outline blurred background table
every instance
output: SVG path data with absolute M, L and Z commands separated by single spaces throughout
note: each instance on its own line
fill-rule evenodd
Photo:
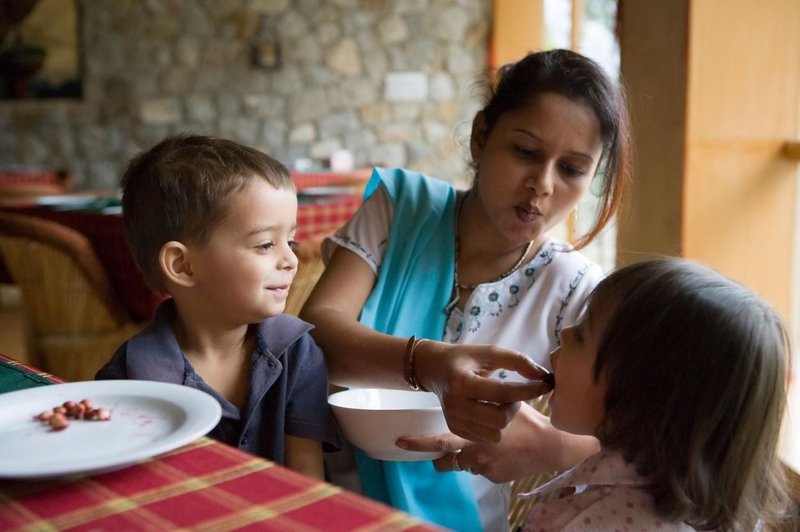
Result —
M 177 530 L 315 530 L 338 531 L 354 530 L 397 531 L 429 531 L 438 530 L 401 512 L 336 486 L 307 477 L 256 456 L 250 455 L 209 438 L 204 437 L 188 445 L 129 467 L 104 474 L 47 480 L 20 480 L 0 479 L 0 530 Z M 0 354 L 0 393 L 59 382 L 56 378 Z
M 74 176 L 65 170 L 42 169 L 37 167 L 22 165 L 5 165 L 0 167 L 0 197 L 22 197 L 46 194 L 64 194 L 70 192 L 74 185 Z
M 135 321 L 148 321 L 158 304 L 163 301 L 164 296 L 155 294 L 148 288 L 135 263 L 125 238 L 122 218 L 115 195 L 115 190 L 95 193 L 89 192 L 64 195 L 61 204 L 57 196 L 0 197 L 0 210 L 38 217 L 57 222 L 78 231 L 87 237 L 105 268 L 113 286 L 122 303 Z M 296 239 L 300 242 L 311 237 L 330 234 L 347 222 L 362 203 L 361 193 L 369 175 L 369 169 L 346 173 L 293 173 L 298 191 L 298 227 Z M 0 258 L 0 283 L 13 283 Z

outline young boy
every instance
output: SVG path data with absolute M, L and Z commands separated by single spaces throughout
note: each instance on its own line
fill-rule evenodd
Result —
M 222 420 L 208 436 L 259 455 L 308 475 L 323 478 L 322 441 L 335 445 L 336 438 L 327 401 L 327 375 L 323 354 L 307 332 L 313 327 L 295 317 L 281 314 L 299 262 L 293 251 L 297 208 L 295 188 L 286 167 L 260 151 L 215 137 L 181 135 L 165 139 L 131 161 L 122 179 L 122 204 L 126 234 L 138 265 L 151 289 L 173 296 L 160 305 L 150 325 L 119 348 L 108 363 L 97 373 L 96 379 L 142 379 L 176 383 L 200 389 L 214 396 L 222 406 Z

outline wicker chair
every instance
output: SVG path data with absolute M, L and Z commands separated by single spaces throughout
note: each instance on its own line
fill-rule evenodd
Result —
M 529 492 L 544 484 L 556 476 L 560 472 L 552 472 L 532 475 L 520 478 L 511 482 L 511 497 L 509 505 L 508 514 L 509 523 L 511 532 L 519 529 L 523 526 L 533 505 L 537 503 L 546 501 L 554 496 L 554 494 L 547 494 L 527 499 L 518 498 L 518 494 Z M 550 409 L 548 403 L 549 393 L 540 397 L 533 401 L 533 406 L 540 412 L 546 415 L 550 415 Z
M 77 231 L 57 223 L 25 215 L 0 212 L 0 253 L 14 281 L 20 286 L 29 324 L 28 339 L 30 362 L 44 370 L 69 381 L 92 380 L 95 373 L 119 345 L 139 330 L 141 325 L 133 322 L 118 300 L 105 271 L 89 241 Z

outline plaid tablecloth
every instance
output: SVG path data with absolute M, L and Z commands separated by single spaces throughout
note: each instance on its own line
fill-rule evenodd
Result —
M 60 481 L 0 481 L 0 530 L 171 530 L 182 529 L 218 531 L 223 530 L 416 530 L 435 530 L 405 514 L 335 486 L 317 481 L 207 438 L 202 438 L 194 443 L 157 458 L 129 468 L 92 477 Z
M 362 188 L 370 178 L 372 172 L 372 168 L 364 168 L 346 172 L 333 172 L 329 171 L 307 172 L 292 172 L 291 174 L 298 192 L 312 187 L 333 186 L 350 185 Z
M 55 383 L 62 382 L 61 380 L 50 374 L 28 365 L 19 362 L 0 353 L 0 393 L 2 393 L 24 389 Z
M 314 203 L 299 203 L 298 212 L 296 240 L 301 241 L 311 236 L 321 234 L 331 234 L 350 219 L 362 203 L 361 195 L 343 195 L 319 200 Z
M 89 530 L 98 531 L 137 530 L 221 530 L 364 531 L 427 531 L 436 529 L 396 510 L 336 486 L 306 477 L 273 463 L 208 438 L 203 438 L 174 451 L 121 470 L 93 476 L 41 481 L 0 479 L 0 530 Z M 0 373 L 29 372 L 38 386 L 57 380 L 33 368 L 18 364 L 0 354 Z M 11 391 L 7 384 L 0 384 L 0 392 Z

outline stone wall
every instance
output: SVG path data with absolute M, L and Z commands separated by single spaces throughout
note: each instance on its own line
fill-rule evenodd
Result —
M 0 164 L 26 164 L 67 169 L 75 174 L 78 189 L 114 187 L 129 156 L 174 132 L 195 132 L 221 135 L 258 147 L 290 166 L 297 158 L 325 159 L 339 147 L 352 151 L 357 166 L 376 164 L 407 166 L 461 184 L 468 183 L 467 146 L 470 121 L 482 97 L 475 85 L 485 72 L 491 2 L 481 0 L 82 0 L 81 28 L 84 48 L 83 100 L 0 102 Z M 280 46 L 280 65 L 272 70 L 256 66 L 252 60 L 253 45 L 262 36 L 273 37 Z

